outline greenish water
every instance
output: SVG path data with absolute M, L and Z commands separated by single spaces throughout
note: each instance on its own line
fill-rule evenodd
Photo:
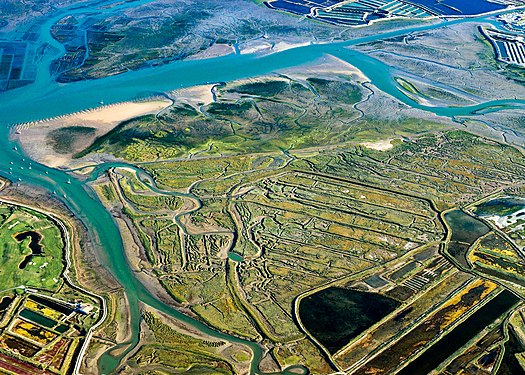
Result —
M 57 323 L 57 322 L 42 315 L 32 311 L 28 309 L 23 309 L 20 313 L 19 315 L 24 318 L 48 328 L 53 328 Z
M 445 220 L 449 226 L 451 231 L 451 236 L 450 241 L 447 245 L 447 252 L 462 266 L 466 269 L 470 269 L 471 268 L 467 260 L 467 252 L 471 245 L 480 237 L 488 233 L 490 229 L 487 225 L 480 220 L 467 214 L 458 209 L 449 212 L 444 215 Z
M 184 315 L 154 298 L 135 277 L 129 266 L 123 250 L 122 241 L 114 221 L 93 192 L 84 182 L 72 178 L 63 171 L 51 169 L 29 160 L 9 139 L 9 126 L 18 123 L 38 120 L 95 107 L 102 101 L 107 104 L 152 95 L 160 92 L 203 83 L 225 81 L 259 75 L 294 66 L 313 62 L 326 54 L 331 54 L 353 64 L 369 77 L 374 85 L 412 107 L 423 109 L 440 115 L 453 116 L 500 110 L 507 108 L 525 108 L 525 101 L 512 99 L 493 101 L 475 106 L 443 108 L 421 106 L 402 94 L 393 79 L 397 70 L 368 56 L 346 48 L 357 44 L 434 28 L 437 25 L 428 25 L 332 44 L 305 46 L 262 57 L 250 55 L 235 55 L 205 60 L 176 62 L 163 66 L 141 70 L 98 80 L 61 84 L 56 84 L 49 75 L 49 66 L 52 60 L 64 52 L 64 48 L 52 38 L 49 32 L 52 25 L 60 18 L 82 12 L 92 12 L 110 15 L 129 7 L 145 4 L 147 0 L 129 2 L 103 1 L 88 1 L 57 12 L 39 24 L 41 31 L 39 43 L 47 43 L 55 48 L 43 55 L 39 65 L 37 79 L 34 84 L 0 94 L 0 174 L 14 181 L 37 186 L 55 193 L 87 227 L 89 234 L 99 249 L 101 261 L 125 289 L 128 298 L 131 315 L 132 345 L 138 342 L 140 320 L 139 301 L 147 304 L 184 322 L 209 335 L 248 346 L 254 354 L 250 373 L 260 373 L 257 366 L 263 355 L 261 347 L 257 344 L 218 332 L 199 322 Z M 99 369 L 101 373 L 112 373 L 125 353 L 115 358 L 106 353 L 100 360 Z M 448 25 L 463 22 L 462 19 L 443 23 Z M 119 4 L 112 7 L 99 8 L 110 3 Z M 104 166 L 97 171 L 104 171 Z
M 228 254 L 228 258 L 236 262 L 240 262 L 244 261 L 244 259 L 241 255 L 231 252 L 229 253 Z
M 504 197 L 490 200 L 479 205 L 475 209 L 475 213 L 480 216 L 488 216 L 495 215 L 502 216 L 511 215 L 516 212 L 525 208 L 525 199 L 518 197 Z
M 70 328 L 67 325 L 61 324 L 57 326 L 53 329 L 56 331 L 60 333 L 64 333 Z
M 460 242 L 470 244 L 474 243 L 478 238 L 490 231 L 490 228 L 484 223 L 460 210 L 454 210 L 445 214 L 444 216 L 451 229 L 451 241 Z

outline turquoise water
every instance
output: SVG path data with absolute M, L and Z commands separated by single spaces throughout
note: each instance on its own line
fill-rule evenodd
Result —
M 412 101 L 400 92 L 393 78 L 396 70 L 370 57 L 346 48 L 356 44 L 433 28 L 435 25 L 415 27 L 402 31 L 391 32 L 341 43 L 306 46 L 262 57 L 247 55 L 235 55 L 205 60 L 176 62 L 163 66 L 137 71 L 93 81 L 58 84 L 49 77 L 49 65 L 64 49 L 50 37 L 49 30 L 52 24 L 65 15 L 89 11 L 109 13 L 148 2 L 144 1 L 124 2 L 112 8 L 98 9 L 92 4 L 108 4 L 112 1 L 98 2 L 88 2 L 65 9 L 45 20 L 40 42 L 47 42 L 56 48 L 56 52 L 46 54 L 39 65 L 37 80 L 34 84 L 0 94 L 0 174 L 14 181 L 38 186 L 56 194 L 83 221 L 99 248 L 101 261 L 122 285 L 127 293 L 131 312 L 132 330 L 132 343 L 137 343 L 140 323 L 139 300 L 191 325 L 212 336 L 248 345 L 254 353 L 251 372 L 258 373 L 258 364 L 262 356 L 262 349 L 255 343 L 248 342 L 216 331 L 199 322 L 189 318 L 155 299 L 134 276 L 128 265 L 118 230 L 111 216 L 102 205 L 91 189 L 82 182 L 72 178 L 63 171 L 51 169 L 29 160 L 9 139 L 9 126 L 16 123 L 37 120 L 95 107 L 102 101 L 107 104 L 128 100 L 182 87 L 211 82 L 225 81 L 259 75 L 290 67 L 312 62 L 327 54 L 332 54 L 356 66 L 380 89 L 392 95 L 408 105 L 442 115 L 453 116 L 517 107 L 525 108 L 525 100 L 499 100 L 475 106 L 443 108 L 422 106 Z M 121 357 L 114 358 L 107 354 L 100 361 L 101 373 L 111 373 L 116 367 Z M 456 20 L 441 25 L 464 22 Z
M 244 260 L 242 256 L 236 253 L 232 252 L 231 252 L 229 253 L 228 254 L 228 258 L 236 262 L 243 262 Z

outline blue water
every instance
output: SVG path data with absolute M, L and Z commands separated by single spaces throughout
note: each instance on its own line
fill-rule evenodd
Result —
M 269 73 L 278 70 L 313 62 L 326 54 L 332 54 L 359 68 L 377 87 L 411 106 L 447 116 L 471 114 L 478 110 L 503 105 L 522 107 L 525 102 L 521 100 L 500 100 L 469 107 L 456 107 L 446 108 L 422 106 L 411 100 L 400 92 L 397 84 L 393 79 L 395 69 L 369 56 L 347 48 L 353 45 L 406 34 L 407 31 L 414 32 L 434 29 L 436 25 L 427 25 L 400 31 L 389 32 L 339 43 L 309 45 L 261 57 L 254 55 L 232 55 L 210 59 L 190 61 L 178 61 L 162 66 L 145 69 L 97 80 L 61 84 L 51 81 L 48 73 L 45 77 L 45 69 L 40 69 L 43 78 L 39 78 L 35 84 L 0 94 L 0 108 L 9 108 L 9 113 L 0 119 L 0 125 L 7 125 L 56 116 L 98 106 L 101 101 L 107 104 L 128 100 L 154 93 L 211 82 L 222 82 Z M 451 25 L 463 22 L 463 19 L 441 23 L 441 25 Z M 48 64 L 53 59 L 47 58 Z
M 59 19 L 66 15 L 89 11 L 112 13 L 129 7 L 149 2 L 142 0 L 131 2 L 122 2 L 115 6 L 102 9 L 98 8 L 99 4 L 111 5 L 112 1 L 88 1 L 57 12 L 41 23 L 41 35 L 38 43 L 48 43 L 56 48 L 44 55 L 37 70 L 38 76 L 34 84 L 0 94 L 0 174 L 16 182 L 20 179 L 22 183 L 38 186 L 56 194 L 85 224 L 91 237 L 97 242 L 101 261 L 122 285 L 127 293 L 131 314 L 132 344 L 137 343 L 140 323 L 139 302 L 143 302 L 192 325 L 197 329 L 219 338 L 245 344 L 255 353 L 250 373 L 259 373 L 257 365 L 262 355 L 262 349 L 256 344 L 217 332 L 199 322 L 189 318 L 155 299 L 134 276 L 128 265 L 118 230 L 112 218 L 89 187 L 82 182 L 72 178 L 63 171 L 48 168 L 35 162 L 30 170 L 28 158 L 9 140 L 9 125 L 56 116 L 98 106 L 101 101 L 107 104 L 128 100 L 158 92 L 209 82 L 219 82 L 259 75 L 294 66 L 313 62 L 326 54 L 332 54 L 356 66 L 380 89 L 388 93 L 410 106 L 447 116 L 471 114 L 481 111 L 494 111 L 514 107 L 525 108 L 525 100 L 500 100 L 469 107 L 436 108 L 419 105 L 402 94 L 393 78 L 397 70 L 370 57 L 347 48 L 352 45 L 434 28 L 434 25 L 415 27 L 402 31 L 384 33 L 341 43 L 306 46 L 262 57 L 247 55 L 234 55 L 206 60 L 178 62 L 93 81 L 58 84 L 49 76 L 49 66 L 65 49 L 50 37 L 49 28 Z M 107 354 L 100 361 L 100 371 L 106 374 L 114 370 L 120 358 L 114 358 Z M 455 24 L 464 21 L 456 20 L 441 25 Z
M 503 9 L 506 7 L 502 5 L 493 3 L 483 0 L 417 0 L 410 0 L 410 2 L 416 5 L 422 5 L 431 10 L 439 14 L 451 16 L 466 15 L 476 15 Z
M 408 0 L 411 4 L 423 6 L 437 14 L 449 16 L 472 15 L 476 15 L 504 9 L 504 5 L 492 3 L 485 0 Z M 269 4 L 278 9 L 298 14 L 305 15 L 309 14 L 312 6 L 318 6 L 318 4 L 303 0 L 275 0 Z M 329 1 L 328 4 L 322 4 L 322 6 L 328 6 L 332 4 Z

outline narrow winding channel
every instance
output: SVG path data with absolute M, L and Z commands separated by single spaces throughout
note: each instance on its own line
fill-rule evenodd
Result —
M 473 114 L 481 110 L 487 111 L 518 107 L 525 108 L 525 100 L 500 100 L 469 107 L 425 107 L 409 99 L 400 92 L 393 77 L 396 70 L 371 57 L 345 47 L 357 44 L 463 22 L 463 19 L 405 29 L 339 43 L 305 46 L 262 57 L 251 55 L 234 55 L 204 60 L 175 62 L 163 66 L 145 69 L 103 79 L 65 84 L 58 84 L 50 77 L 49 68 L 51 61 L 64 51 L 63 47 L 50 36 L 50 29 L 55 22 L 66 15 L 92 11 L 109 13 L 146 3 L 151 0 L 140 0 L 131 2 L 105 1 L 96 0 L 84 2 L 56 12 L 41 23 L 40 43 L 47 43 L 55 48 L 44 55 L 38 68 L 37 81 L 33 84 L 0 94 L 0 175 L 13 181 L 40 187 L 56 194 L 87 227 L 90 235 L 98 246 L 104 266 L 113 274 L 126 291 L 131 311 L 132 335 L 131 343 L 135 345 L 138 341 L 140 319 L 139 302 L 144 303 L 187 323 L 209 335 L 249 346 L 254 354 L 251 369 L 252 374 L 259 373 L 258 366 L 263 354 L 259 345 L 214 330 L 203 324 L 184 315 L 155 299 L 135 277 L 128 265 L 119 231 L 111 216 L 88 186 L 59 170 L 49 168 L 29 160 L 9 138 L 10 126 L 17 123 L 39 120 L 96 107 L 102 101 L 107 104 L 133 99 L 154 92 L 160 92 L 210 82 L 221 82 L 264 74 L 285 68 L 312 62 L 326 54 L 332 54 L 357 67 L 380 89 L 390 94 L 410 106 L 446 116 Z M 125 353 L 116 358 L 106 353 L 100 360 L 99 367 L 101 373 L 112 373 Z M 100 8 L 100 5 L 119 3 L 113 7 Z

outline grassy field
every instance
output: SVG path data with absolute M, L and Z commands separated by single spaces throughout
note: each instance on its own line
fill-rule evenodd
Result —
M 0 284 L 3 289 L 10 289 L 21 285 L 55 290 L 61 285 L 61 274 L 64 268 L 63 257 L 64 246 L 60 231 L 56 225 L 45 216 L 36 212 L 1 204 L 0 209 L 0 240 L 2 244 L 0 248 Z M 20 242 L 15 239 L 16 235 L 21 233 L 33 231 L 41 235 L 40 244 L 42 248 L 42 254 L 33 256 L 24 268 L 20 269 L 21 264 L 32 252 L 29 246 L 32 239 L 28 238 Z
M 192 333 L 184 330 L 183 326 L 174 327 L 159 317 L 156 313 L 146 310 L 143 314 L 146 330 L 144 342 L 139 351 L 132 356 L 127 373 L 141 373 L 145 370 L 155 367 L 168 373 L 213 374 L 231 374 L 240 373 L 239 366 L 246 366 L 250 357 L 248 353 L 238 346 L 229 346 L 225 341 L 211 340 L 196 336 Z

